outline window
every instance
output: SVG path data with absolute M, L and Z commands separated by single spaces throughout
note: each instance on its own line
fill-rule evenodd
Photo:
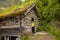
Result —
M 20 20 L 20 16 L 17 16 L 15 19 L 15 23 L 19 23 Z
M 18 23 L 19 19 L 18 21 L 18 18 L 15 18 L 15 23 Z
M 12 17 L 10 18 L 9 19 L 9 23 L 14 23 L 15 24 L 19 23 L 19 18 L 15 17 L 17 18 Z
M 9 18 L 9 22 L 12 23 L 16 20 L 12 17 L 13 18 Z

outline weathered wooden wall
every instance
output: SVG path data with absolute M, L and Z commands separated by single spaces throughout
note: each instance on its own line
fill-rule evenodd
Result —
M 15 28 L 20 27 L 20 16 L 15 17 L 17 18 L 12 18 L 2 22 L 2 24 L 1 28 Z
M 32 10 L 28 13 L 27 14 L 27 15 L 20 20 L 20 16 L 15 19 L 15 17 L 12 22 L 10 19 L 5 21 L 5 22 L 2 23 L 6 23 L 2 26 L 1 27 L 2 31 L 1 29 L 1 34 L 7 36 L 21 36 L 20 32 L 21 30 L 20 31 L 20 26 L 24 28 L 24 30 L 22 29 L 24 33 L 28 33 L 26 32 L 31 33 L 32 33 L 32 27 L 31 22 L 32 24 L 31 19 L 34 18 L 35 27 L 35 31 L 37 26 L 38 26 L 38 19 L 34 11 Z M 18 22 L 17 23 L 14 21 L 18 20 Z M 21 20 L 21 25 L 20 23 Z
M 20 37 L 21 35 L 21 30 L 19 29 L 20 27 L 20 16 L 15 17 L 17 18 L 10 18 L 7 20 L 2 22 L 1 29 L 1 35 L 6 36 L 15 36 Z
M 30 13 L 27 14 L 22 20 L 22 25 L 25 29 L 25 33 L 28 32 L 32 32 L 32 27 L 31 22 L 32 24 L 31 19 L 32 18 L 34 18 L 35 28 L 38 26 L 38 19 L 34 11 L 32 10 L 31 9 Z

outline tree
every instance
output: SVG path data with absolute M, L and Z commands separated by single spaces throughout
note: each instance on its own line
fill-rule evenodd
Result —
M 43 21 L 47 21 L 47 22 L 52 19 L 53 19 L 53 16 L 60 7 L 60 5 L 57 0 L 36 0 L 37 2 L 36 3 L 38 7 L 38 11 L 41 13 L 41 17 Z

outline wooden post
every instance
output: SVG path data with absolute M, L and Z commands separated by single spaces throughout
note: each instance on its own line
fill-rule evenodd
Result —
M 22 15 L 20 15 L 20 28 L 19 29 L 22 37 Z
M 23 14 L 21 14 L 20 17 L 20 25 L 21 37 L 23 36 L 23 31 L 24 27 L 23 29 L 22 22 Z
M 7 40 L 9 40 L 9 37 L 7 37 Z
M 7 40 L 7 38 L 8 37 L 4 36 L 4 40 Z
M 20 37 L 19 37 L 17 38 L 16 39 L 16 40 L 20 40 Z

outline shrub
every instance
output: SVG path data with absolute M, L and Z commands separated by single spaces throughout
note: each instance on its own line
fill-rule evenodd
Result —
M 25 33 L 21 39 L 22 40 L 28 40 L 28 35 L 26 34 Z
M 47 25 L 43 27 L 39 26 L 38 28 L 38 32 L 40 30 L 42 30 L 46 31 L 54 35 L 55 37 L 56 35 L 56 40 L 60 40 L 60 29 L 58 29 L 54 26 L 47 24 Z

